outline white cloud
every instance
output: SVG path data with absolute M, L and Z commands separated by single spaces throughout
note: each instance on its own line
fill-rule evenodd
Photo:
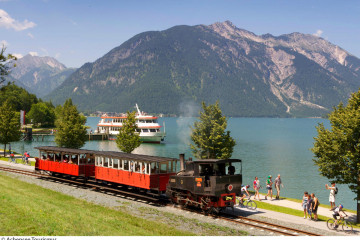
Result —
M 28 53 L 32 56 L 38 56 L 38 53 L 36 52 L 30 52 Z
M 59 59 L 61 55 L 61 53 L 56 53 L 55 56 L 56 59 Z
M 18 59 L 22 58 L 24 56 L 21 54 L 15 53 L 11 54 L 16 57 Z
M 323 33 L 323 31 L 319 29 L 315 32 L 317 33 L 312 34 L 317 37 L 321 37 L 321 36 Z
M 9 46 L 8 42 L 6 40 L 2 40 L 0 43 L 1 46 L 0 47 L 4 46 L 5 47 Z
M 34 39 L 35 38 L 33 34 L 29 33 L 27 34 L 30 38 Z
M 3 27 L 9 29 L 13 29 L 17 31 L 21 31 L 25 30 L 29 28 L 35 27 L 36 25 L 35 23 L 27 20 L 25 20 L 22 22 L 21 22 L 10 17 L 10 15 L 6 12 L 4 10 L 0 9 L 0 28 Z

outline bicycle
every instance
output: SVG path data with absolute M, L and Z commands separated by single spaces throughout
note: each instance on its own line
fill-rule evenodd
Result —
M 335 219 L 333 218 L 328 219 L 327 222 L 327 227 L 331 230 L 336 230 L 341 224 L 342 228 L 342 232 L 343 231 L 347 233 L 354 233 L 353 231 L 353 227 L 351 222 L 347 221 L 345 217 L 340 216 L 340 220 L 339 218 L 337 225 L 335 225 Z M 346 217 L 348 216 L 345 213 Z
M 247 199 L 242 202 L 240 199 L 240 197 L 238 197 L 239 202 L 239 206 L 244 207 L 245 207 L 252 210 L 256 210 L 257 206 L 256 202 L 255 202 L 250 199 L 251 197 L 250 195 Z

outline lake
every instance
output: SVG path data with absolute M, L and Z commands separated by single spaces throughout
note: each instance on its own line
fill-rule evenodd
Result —
M 319 123 L 324 123 L 325 127 L 329 127 L 329 121 L 325 119 L 304 119 L 260 118 L 229 118 L 228 123 L 228 128 L 231 132 L 231 136 L 236 140 L 236 144 L 232 158 L 238 158 L 243 160 L 243 176 L 244 184 L 248 184 L 252 186 L 252 182 L 255 176 L 259 177 L 262 187 L 261 192 L 265 192 L 265 182 L 268 175 L 272 175 L 274 181 L 278 174 L 280 174 L 284 185 L 280 195 L 292 198 L 301 199 L 303 195 L 304 191 L 313 192 L 319 199 L 322 204 L 328 204 L 329 191 L 325 189 L 325 184 L 330 182 L 325 178 L 319 175 L 317 166 L 314 165 L 312 152 L 309 150 L 313 145 L 313 138 L 317 136 L 315 127 Z M 192 157 L 191 151 L 189 147 L 191 127 L 196 118 L 159 118 L 159 123 L 165 126 L 167 135 L 163 144 L 143 144 L 132 153 L 178 158 L 180 153 L 185 153 L 185 158 Z M 44 142 L 40 141 L 12 143 L 12 150 L 19 152 L 30 151 L 31 156 L 37 156 L 38 152 L 32 147 L 44 145 L 55 145 L 52 136 L 45 138 Z M 339 191 L 336 200 L 336 205 L 341 203 L 347 208 L 356 209 L 355 194 L 350 191 L 346 185 L 338 185 Z M 83 148 L 97 150 L 118 150 L 114 141 L 88 141 Z M 94 131 L 100 118 L 96 117 L 89 117 L 87 121 L 87 125 L 92 127 Z

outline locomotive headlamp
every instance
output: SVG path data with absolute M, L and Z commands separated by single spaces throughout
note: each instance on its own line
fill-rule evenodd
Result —
M 233 189 L 233 187 L 230 183 L 227 187 L 227 189 L 230 193 Z

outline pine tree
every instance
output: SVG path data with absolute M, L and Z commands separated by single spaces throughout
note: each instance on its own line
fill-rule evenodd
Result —
M 360 90 L 352 95 L 347 105 L 345 106 L 341 103 L 330 113 L 329 118 L 331 126 L 331 129 L 326 129 L 322 123 L 317 126 L 318 136 L 315 138 L 314 147 L 311 149 L 315 155 L 316 159 L 314 159 L 315 164 L 319 167 L 320 174 L 337 183 L 344 184 L 348 184 L 349 188 L 357 195 L 357 200 L 360 201 Z M 357 221 L 360 222 L 360 204 L 358 201 L 357 206 Z
M 19 141 L 21 136 L 20 125 L 20 117 L 18 113 L 12 108 L 10 103 L 8 102 L 10 101 L 5 101 L 0 108 L 0 143 L 1 143 L 5 145 L 4 150 L 4 158 L 6 155 L 5 156 L 6 148 L 6 144 L 8 144 L 11 142 L 15 141 Z
M 194 143 L 189 145 L 193 151 L 195 157 L 199 159 L 205 159 L 203 158 L 214 159 L 227 159 L 231 157 L 235 145 L 235 141 L 230 135 L 230 131 L 225 131 L 227 127 L 227 121 L 226 117 L 222 115 L 222 112 L 219 106 L 218 100 L 215 105 L 211 105 L 207 106 L 203 101 L 202 104 L 203 112 L 200 112 L 200 116 L 199 121 L 195 122 L 192 131 L 191 138 Z
M 55 125 L 57 130 L 55 136 L 55 140 L 56 144 L 60 147 L 75 148 L 80 148 L 84 145 L 87 138 L 87 133 L 85 125 L 86 121 L 86 117 L 80 114 L 79 113 L 75 105 L 73 105 L 72 101 L 73 100 L 69 99 L 65 101 L 64 106 L 58 106 L 56 109 L 56 118 Z
M 11 69 L 11 68 L 17 66 L 12 62 L 18 60 L 13 55 L 9 54 L 6 57 L 5 52 L 6 49 L 4 45 L 3 45 L 1 50 L 0 53 L 0 85 L 6 80 L 5 77 L 6 76 L 8 75 Z
M 141 143 L 140 141 L 140 137 L 138 133 L 136 133 L 137 126 L 136 123 L 135 112 L 129 113 L 131 112 L 127 112 L 127 118 L 123 123 L 122 127 L 120 128 L 119 133 L 117 136 L 116 143 L 119 149 L 124 152 L 129 153 L 131 153 L 135 148 L 139 147 Z

